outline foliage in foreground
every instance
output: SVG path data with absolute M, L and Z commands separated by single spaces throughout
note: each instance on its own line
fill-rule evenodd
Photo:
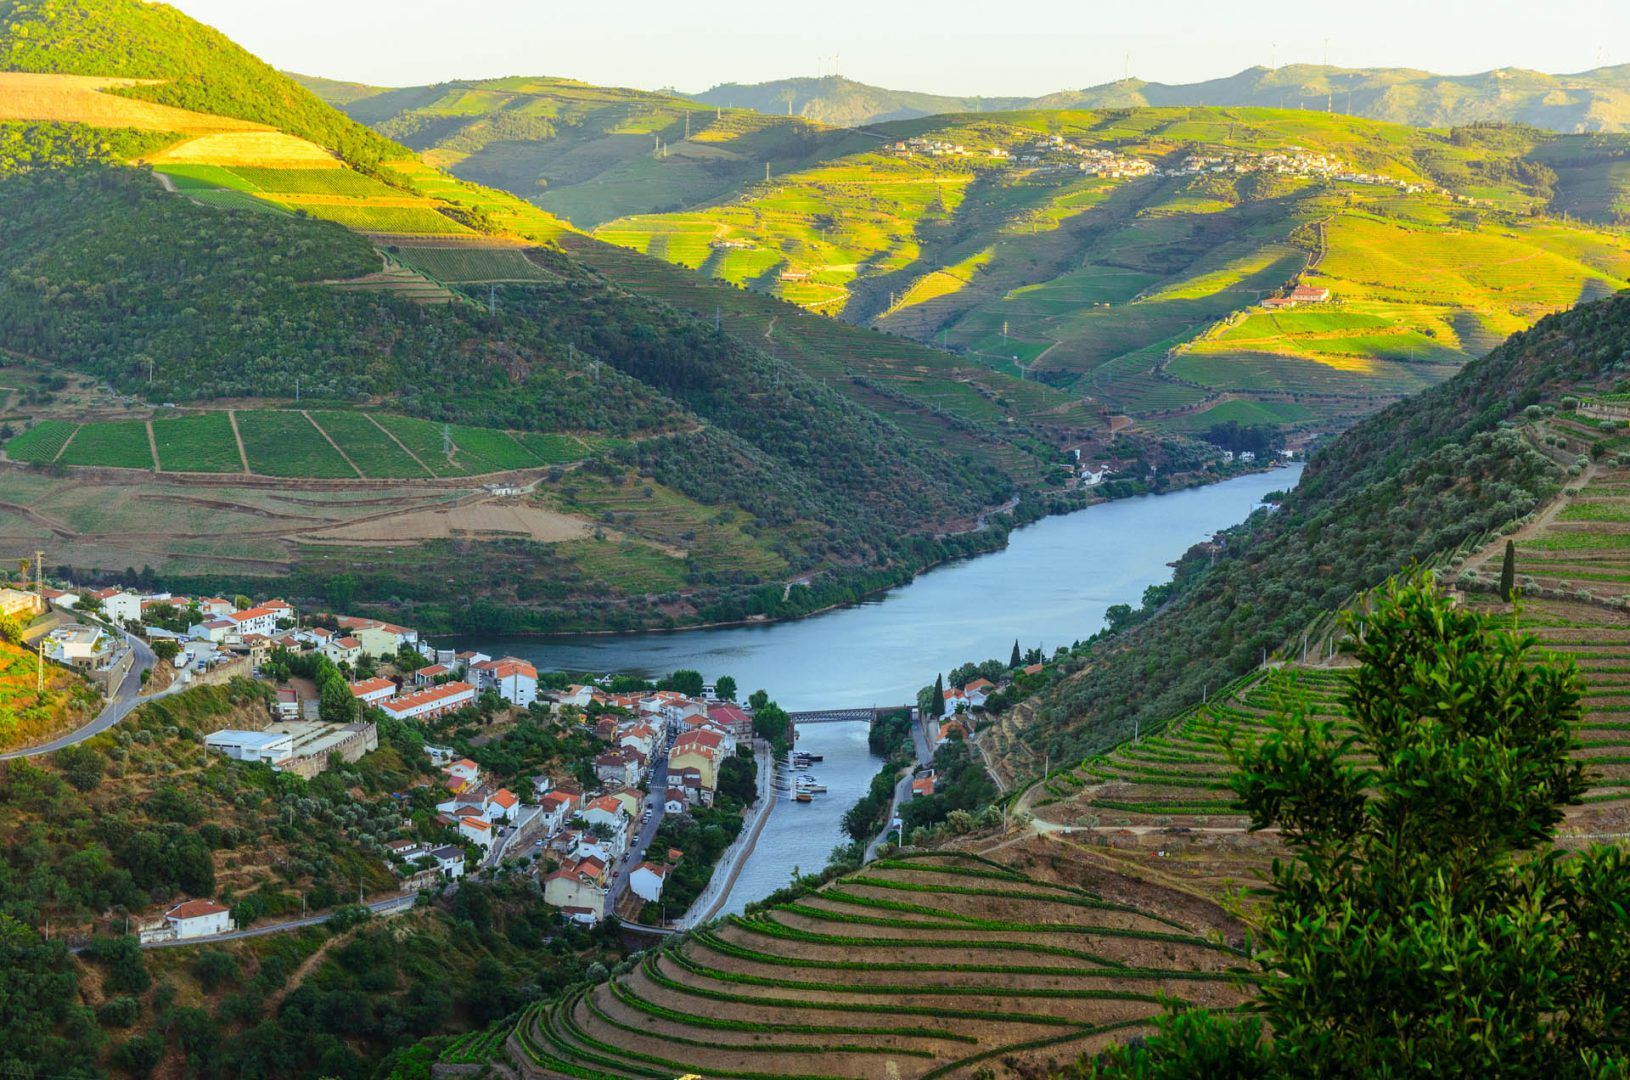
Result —
M 1079 1074 L 1095 1077 L 1467 1076 L 1622 1077 L 1630 1040 L 1630 867 L 1621 848 L 1598 848 L 1569 858 L 1546 849 L 1567 805 L 1586 790 L 1584 771 L 1567 753 L 1580 712 L 1581 683 L 1572 663 L 1536 663 L 1535 638 L 1497 629 L 1488 617 L 1452 608 L 1423 577 L 1391 586 L 1367 624 L 1351 617 L 1361 667 L 1345 700 L 1351 728 L 1291 712 L 1261 744 L 1243 748 L 1234 787 L 1258 829 L 1277 825 L 1294 858 L 1274 864 L 1258 959 L 1263 973 L 1259 998 L 1248 1016 L 1173 1011 L 1149 1043 L 1079 1066 Z

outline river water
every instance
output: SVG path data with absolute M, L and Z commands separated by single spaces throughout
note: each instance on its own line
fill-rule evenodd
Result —
M 655 677 L 680 669 L 697 669 L 710 681 L 727 673 L 736 679 L 743 696 L 760 687 L 789 711 L 914 703 L 917 689 L 966 660 L 1007 659 L 1016 638 L 1023 647 L 1040 646 L 1047 652 L 1097 632 L 1109 605 L 1140 603 L 1144 588 L 1170 580 L 1170 564 L 1195 543 L 1246 518 L 1268 492 L 1294 487 L 1302 467 L 1297 465 L 1190 490 L 1105 503 L 1016 530 L 1004 550 L 939 567 L 873 601 L 786 623 L 620 635 L 577 635 L 543 638 L 493 636 L 459 639 L 457 647 L 526 658 L 542 670 L 621 672 Z M 826 758 L 811 770 L 830 790 L 810 804 L 782 803 L 775 808 L 754 851 L 741 871 L 726 909 L 732 912 L 788 883 L 795 866 L 806 872 L 820 869 L 842 837 L 839 819 L 868 786 L 880 763 L 867 750 L 865 724 L 812 724 L 801 729 L 799 748 Z

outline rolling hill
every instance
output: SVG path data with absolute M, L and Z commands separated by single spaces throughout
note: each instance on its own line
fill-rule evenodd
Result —
M 1273 68 L 1257 66 L 1223 78 L 1183 84 L 1164 84 L 1131 78 L 1027 99 L 959 97 L 890 90 L 838 77 L 786 79 L 756 84 L 724 84 L 688 97 L 703 103 L 752 108 L 767 114 L 787 115 L 790 95 L 793 114 L 828 124 L 851 126 L 949 113 L 1002 111 L 1014 109 L 1079 109 L 1192 106 L 1283 108 L 1333 112 L 1419 127 L 1440 128 L 1477 123 L 1521 123 L 1565 133 L 1630 132 L 1630 64 L 1570 74 L 1549 74 L 1510 67 L 1457 77 L 1410 69 L 1388 68 L 1349 69 L 1304 63 Z
M 1524 128 L 1469 128 L 1445 134 L 1350 118 L 1281 110 L 1199 108 L 1029 112 L 932 118 L 878 126 L 879 145 L 751 186 L 735 199 L 692 212 L 628 217 L 598 226 L 594 236 L 784 298 L 813 311 L 933 342 L 994 365 L 1040 377 L 1105 406 L 1177 430 L 1199 430 L 1223 418 L 1327 430 L 1433 383 L 1545 314 L 1626 286 L 1630 244 L 1618 231 L 1562 218 L 1590 203 L 1609 218 L 1624 198 L 1618 160 L 1594 136 L 1559 136 Z M 1298 282 L 1329 290 L 1331 302 L 1269 312 L 1252 306 Z
M 818 372 L 804 319 L 751 331 L 740 303 L 694 314 L 616 284 L 579 255 L 606 249 L 527 201 L 453 177 L 339 113 L 223 38 L 167 7 L 128 0 L 55 0 L 0 7 L 0 202 L 7 225 L 0 246 L 12 465 L 0 478 L 12 495 L 0 532 L 11 547 L 51 541 L 54 564 L 108 577 L 143 562 L 174 587 L 217 589 L 272 574 L 306 597 L 322 597 L 337 578 L 348 595 L 414 606 L 418 626 L 619 627 L 798 613 L 895 582 L 937 559 L 1000 543 L 1006 527 L 968 534 L 958 524 L 1049 476 L 1068 431 L 1103 424 L 1057 392 L 958 361 L 919 367 L 887 387 L 888 366 L 928 350 L 877 348 L 876 335 L 842 327 L 826 336 Z M 501 472 L 526 489 L 518 507 L 487 491 L 483 478 Z M 451 545 L 478 545 L 485 558 L 447 560 Z
M 514 78 L 459 82 L 386 90 L 295 76 L 353 118 L 421 153 L 426 161 L 465 179 L 518 194 L 584 227 L 627 214 L 684 208 L 724 198 L 754 179 L 806 166 L 826 157 L 858 149 L 867 140 L 797 118 L 768 116 L 744 108 L 723 109 L 657 93 L 594 86 L 563 79 Z
M 683 96 L 706 105 L 752 109 L 765 114 L 795 116 L 831 126 L 852 127 L 871 123 L 949 113 L 1001 111 L 1024 107 L 1029 103 L 1021 97 L 958 97 L 880 88 L 837 76 L 791 78 L 756 84 L 723 83 L 703 92 Z

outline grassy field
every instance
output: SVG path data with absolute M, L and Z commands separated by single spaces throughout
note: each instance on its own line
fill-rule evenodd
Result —
M 1116 902 L 1054 870 L 1060 860 L 1032 843 L 1000 852 L 1003 861 L 954 852 L 882 860 L 817 892 L 756 915 L 731 917 L 646 954 L 631 972 L 527 1010 L 511 1028 L 520 1066 L 531 1076 L 682 1075 L 753 1077 L 785 1074 L 788 1062 L 808 1062 L 813 1076 L 857 1079 L 885 1075 L 912 1078 L 971 1075 L 989 1062 L 1024 1071 L 1146 1033 L 1163 995 L 1202 1006 L 1229 1007 L 1244 994 L 1223 972 L 1241 957 L 1203 935 L 1218 923 L 1210 905 L 1161 889 L 1141 888 L 1132 902 Z
M 422 477 L 429 475 L 428 470 L 410 455 L 366 414 L 343 411 L 313 411 L 309 416 L 337 444 L 343 448 L 348 458 L 364 476 L 375 478 Z

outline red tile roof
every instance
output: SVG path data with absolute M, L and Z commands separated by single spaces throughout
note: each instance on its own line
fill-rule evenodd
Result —
M 392 680 L 382 677 L 378 677 L 367 680 L 351 683 L 350 690 L 354 697 L 359 698 L 385 689 L 396 690 L 396 685 Z
M 227 907 L 210 900 L 190 900 L 177 906 L 166 913 L 166 918 L 177 919 L 189 919 L 203 917 L 230 911 Z

